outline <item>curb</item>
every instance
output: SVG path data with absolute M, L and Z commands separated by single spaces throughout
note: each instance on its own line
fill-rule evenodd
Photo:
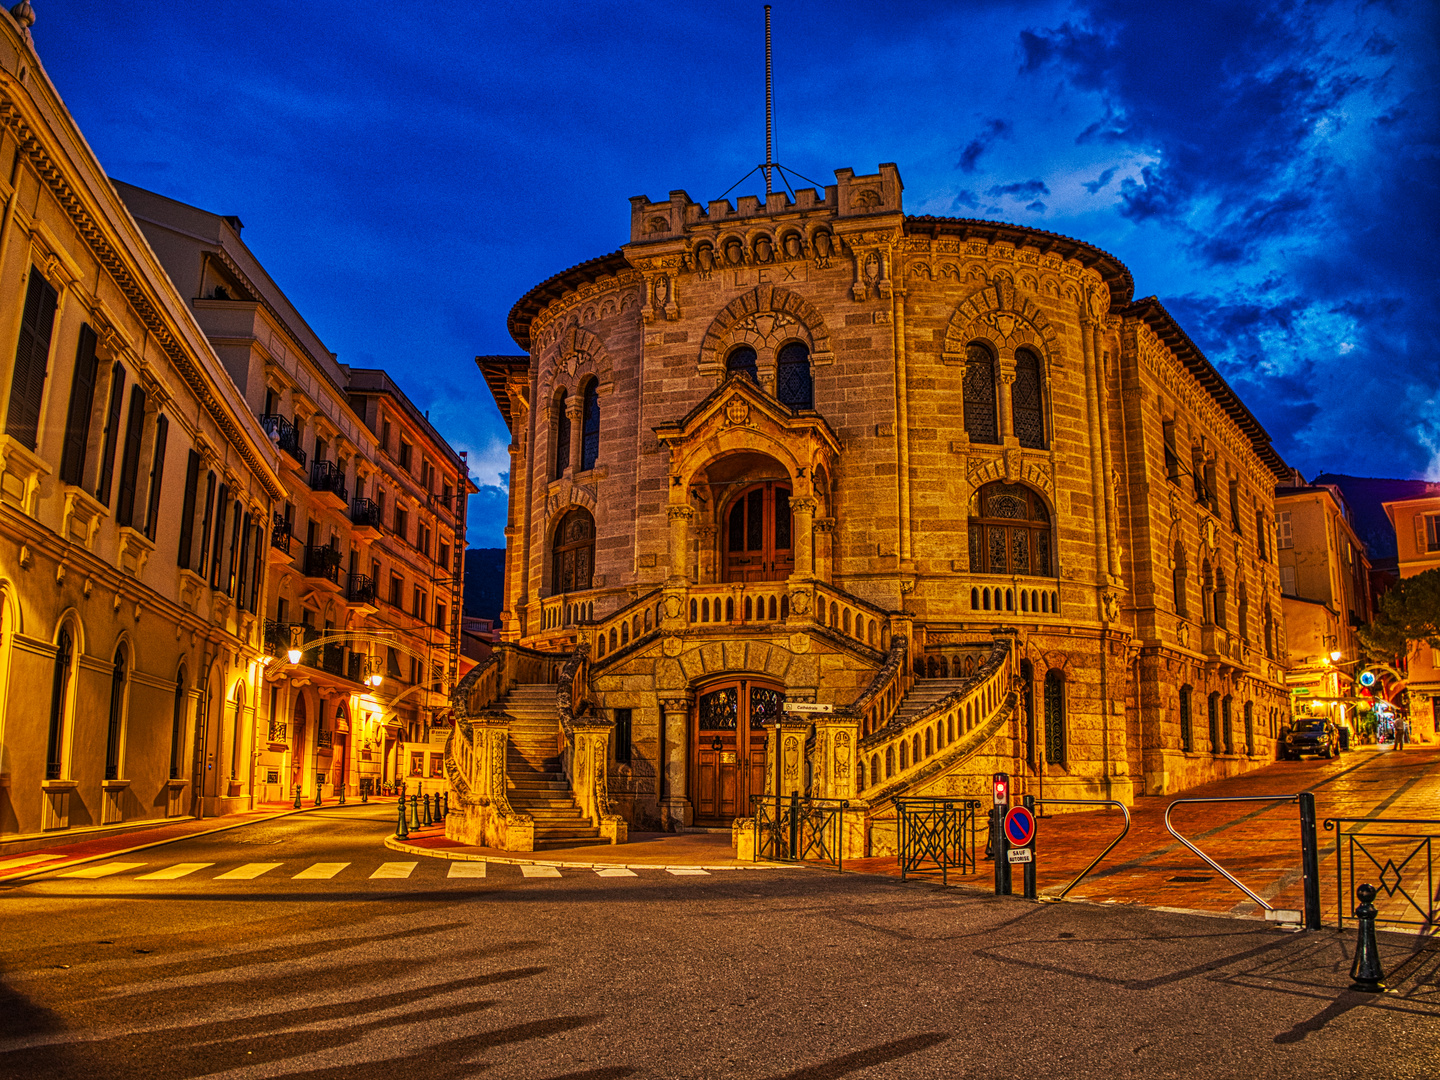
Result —
M 0 886 L 23 880 L 27 878 L 157 847 L 199 837 L 207 836 L 245 826 L 269 822 L 318 810 L 333 810 L 369 804 L 357 802 L 343 804 L 325 804 L 286 810 L 265 817 L 233 822 L 209 829 L 83 857 L 67 861 L 50 862 L 8 875 L 0 875 Z
M 384 840 L 385 848 L 408 854 L 450 860 L 515 865 L 529 865 L 576 869 L 590 869 L 671 870 L 735 871 L 788 869 L 803 868 L 793 864 L 766 862 L 732 865 L 690 864 L 628 864 L 616 862 L 577 862 L 482 855 L 459 851 L 429 849 L 406 843 L 391 835 Z

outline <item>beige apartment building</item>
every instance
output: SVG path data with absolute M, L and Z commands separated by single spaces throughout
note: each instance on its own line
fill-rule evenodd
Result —
M 1355 689 L 1354 680 L 1363 666 L 1357 629 L 1371 619 L 1369 579 L 1370 566 L 1365 547 L 1355 529 L 1349 506 L 1339 488 L 1333 485 L 1306 485 L 1297 473 L 1289 483 L 1277 486 L 1275 498 L 1277 556 L 1291 665 L 1285 676 L 1296 708 L 1311 714 L 1322 711 L 1353 731 Z
M 777 789 L 847 800 L 847 849 L 877 852 L 893 844 L 895 795 L 981 795 L 993 770 L 1012 773 L 1018 793 L 1131 800 L 1239 773 L 1272 759 L 1275 719 L 1287 706 L 1274 527 L 1274 485 L 1290 474 L 1257 421 L 1155 297 L 1136 300 L 1131 274 L 1117 258 L 1082 241 L 1003 222 L 905 215 L 899 171 L 888 163 L 869 176 L 842 169 L 825 189 L 698 204 L 679 190 L 660 202 L 634 197 L 628 243 L 538 284 L 511 309 L 510 332 L 526 356 L 478 358 L 513 441 L 503 642 L 468 678 L 450 768 L 463 813 L 451 818 L 454 834 L 519 847 L 592 837 L 617 839 L 641 824 L 727 826 Z M 574 806 L 557 807 L 558 779 L 569 784 Z
M 0 851 L 190 814 L 221 814 L 252 804 L 257 773 L 256 722 L 263 695 L 267 525 L 292 486 L 282 460 L 61 102 L 15 15 L 0 14 L 0 204 L 0 394 L 4 424 L 0 440 Z
M 1384 503 L 1385 510 L 1394 527 L 1397 542 L 1399 575 L 1403 579 L 1440 567 L 1440 485 L 1429 485 L 1431 491 L 1426 495 Z M 1440 737 L 1440 652 L 1423 642 L 1412 643 L 1407 660 L 1407 684 L 1412 738 L 1431 740 Z
M 431 731 L 449 724 L 449 690 L 457 677 L 466 498 L 473 489 L 463 455 L 456 453 L 384 372 L 341 365 L 242 241 L 239 218 L 211 213 L 130 185 L 116 185 L 228 372 L 254 422 L 264 429 L 280 460 L 288 494 L 265 519 L 264 565 L 267 580 L 264 631 L 272 657 L 259 698 L 258 792 L 264 797 L 310 801 L 389 788 L 401 780 L 441 785 L 441 740 Z M 298 664 L 287 659 L 292 644 L 302 647 Z

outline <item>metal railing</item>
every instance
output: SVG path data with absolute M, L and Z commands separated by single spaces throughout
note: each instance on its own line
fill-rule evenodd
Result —
M 309 485 L 313 491 L 333 493 L 343 501 L 347 500 L 347 490 L 344 475 L 335 462 L 326 460 L 316 460 L 312 465 Z
M 305 465 L 307 456 L 299 444 L 299 434 L 293 423 L 288 419 L 278 414 L 262 414 L 259 418 L 262 427 L 276 442 L 279 448 L 288 454 L 301 466 Z
M 293 538 L 289 524 L 282 519 L 277 519 L 272 526 L 270 542 L 272 547 L 288 555 Z
M 794 862 L 821 862 L 841 871 L 843 856 L 843 813 L 849 806 L 848 800 L 802 797 L 798 791 L 785 798 L 757 795 L 751 796 L 753 827 L 755 831 L 754 859 Z
M 1393 925 L 1419 927 L 1422 934 L 1430 934 L 1440 919 L 1440 900 L 1437 896 L 1434 860 L 1435 840 L 1440 837 L 1440 819 L 1344 818 L 1326 818 L 1324 829 L 1336 832 L 1337 929 L 1343 929 L 1348 898 L 1354 896 L 1357 884 L 1375 877 L 1377 921 Z M 1387 827 L 1377 832 L 1361 831 L 1365 826 L 1430 826 L 1430 833 L 1397 832 Z M 1419 918 L 1407 917 L 1413 909 Z M 1357 855 L 1361 876 L 1356 875 Z M 1355 825 L 1347 831 L 1344 825 Z
M 976 816 L 982 804 L 979 800 L 917 797 L 903 797 L 893 800 L 897 810 L 897 846 L 902 881 L 910 874 L 921 872 L 924 864 L 929 863 L 942 874 L 942 883 L 948 884 L 948 871 L 956 868 L 962 875 L 976 873 Z
M 369 604 L 375 602 L 375 581 L 367 575 L 359 574 L 349 574 L 347 578 L 346 596 L 349 602 Z
M 338 549 L 328 546 L 308 546 L 305 550 L 305 563 L 304 576 L 309 577 L 320 577 L 338 585 L 341 557 Z
M 1080 799 L 1041 798 L 1033 800 L 1036 807 L 1048 805 L 1084 805 L 1113 806 L 1118 808 L 1124 816 L 1124 825 L 1119 835 L 1071 881 L 1057 894 L 1045 896 L 1049 900 L 1061 900 L 1103 860 L 1127 835 L 1131 825 L 1131 816 L 1127 807 L 1121 801 L 1108 799 Z
M 360 497 L 352 501 L 351 508 L 351 521 L 356 526 L 372 528 L 378 530 L 382 528 L 382 517 L 381 510 L 377 502 L 368 498 Z
M 1300 824 L 1305 907 L 1302 915 L 1306 929 L 1320 929 L 1318 845 L 1315 828 L 1316 820 L 1314 795 L 1310 791 L 1286 795 L 1232 797 L 1186 798 L 1174 800 L 1167 809 L 1164 819 L 1165 826 L 1173 837 L 1229 881 L 1265 911 L 1267 919 L 1279 921 L 1282 913 L 1178 832 L 1171 823 L 1170 817 L 1176 807 L 1185 804 L 1254 802 L 1277 804 L 1298 803 L 1300 807 Z

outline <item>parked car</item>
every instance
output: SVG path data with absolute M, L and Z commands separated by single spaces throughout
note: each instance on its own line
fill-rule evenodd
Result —
M 1303 754 L 1312 754 L 1331 759 L 1340 753 L 1340 735 L 1338 726 L 1328 719 L 1302 718 L 1293 721 L 1282 739 L 1279 755 L 1282 760 L 1298 760 Z

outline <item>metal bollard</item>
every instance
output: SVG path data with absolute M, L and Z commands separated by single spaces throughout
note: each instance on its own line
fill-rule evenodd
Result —
M 418 793 L 411 797 L 411 825 L 412 829 L 419 829 L 421 826 L 419 810 L 419 802 L 420 796 Z
M 432 824 L 431 807 L 430 798 L 428 794 L 422 794 L 423 810 L 423 825 L 428 826 Z
M 443 811 L 444 817 L 448 819 L 449 812 L 448 801 L 448 790 L 443 793 Z
M 345 785 L 338 785 L 338 805 L 344 806 L 346 802 L 345 789 Z
M 799 853 L 800 839 L 800 817 L 799 802 L 800 798 L 798 790 L 792 790 L 790 797 L 789 840 L 788 859 L 797 860 L 801 857 Z
M 1038 899 L 1036 874 L 1038 870 L 1036 866 L 1038 855 L 1038 835 L 1032 843 L 1032 857 L 1030 862 L 1023 864 L 1023 887 L 1025 899 L 1034 901 Z M 1033 796 L 1025 795 L 1022 800 L 1022 805 L 1033 812 L 1035 808 L 1035 800 Z
M 368 798 L 370 787 L 368 783 L 362 783 L 361 788 L 361 798 L 362 804 L 368 804 Z
M 322 786 L 317 782 L 315 794 L 314 806 L 322 806 Z
M 1385 992 L 1384 975 L 1378 951 L 1375 927 L 1377 910 L 1373 904 L 1377 891 L 1374 886 L 1364 882 L 1355 891 L 1360 902 L 1355 911 L 1358 927 L 1358 938 L 1356 951 L 1351 971 L 1352 983 L 1350 989 L 1355 991 L 1375 993 Z
M 297 781 L 294 785 L 294 795 L 293 808 L 297 809 L 301 808 L 301 786 Z
M 399 791 L 400 793 L 397 801 L 398 811 L 398 818 L 396 836 L 399 839 L 406 839 L 408 835 L 406 816 L 404 786 L 402 782 Z
M 1306 791 L 1299 794 L 1304 898 L 1304 927 L 1308 930 L 1318 930 L 1322 928 L 1320 897 L 1320 882 L 1315 799 L 1313 792 Z

